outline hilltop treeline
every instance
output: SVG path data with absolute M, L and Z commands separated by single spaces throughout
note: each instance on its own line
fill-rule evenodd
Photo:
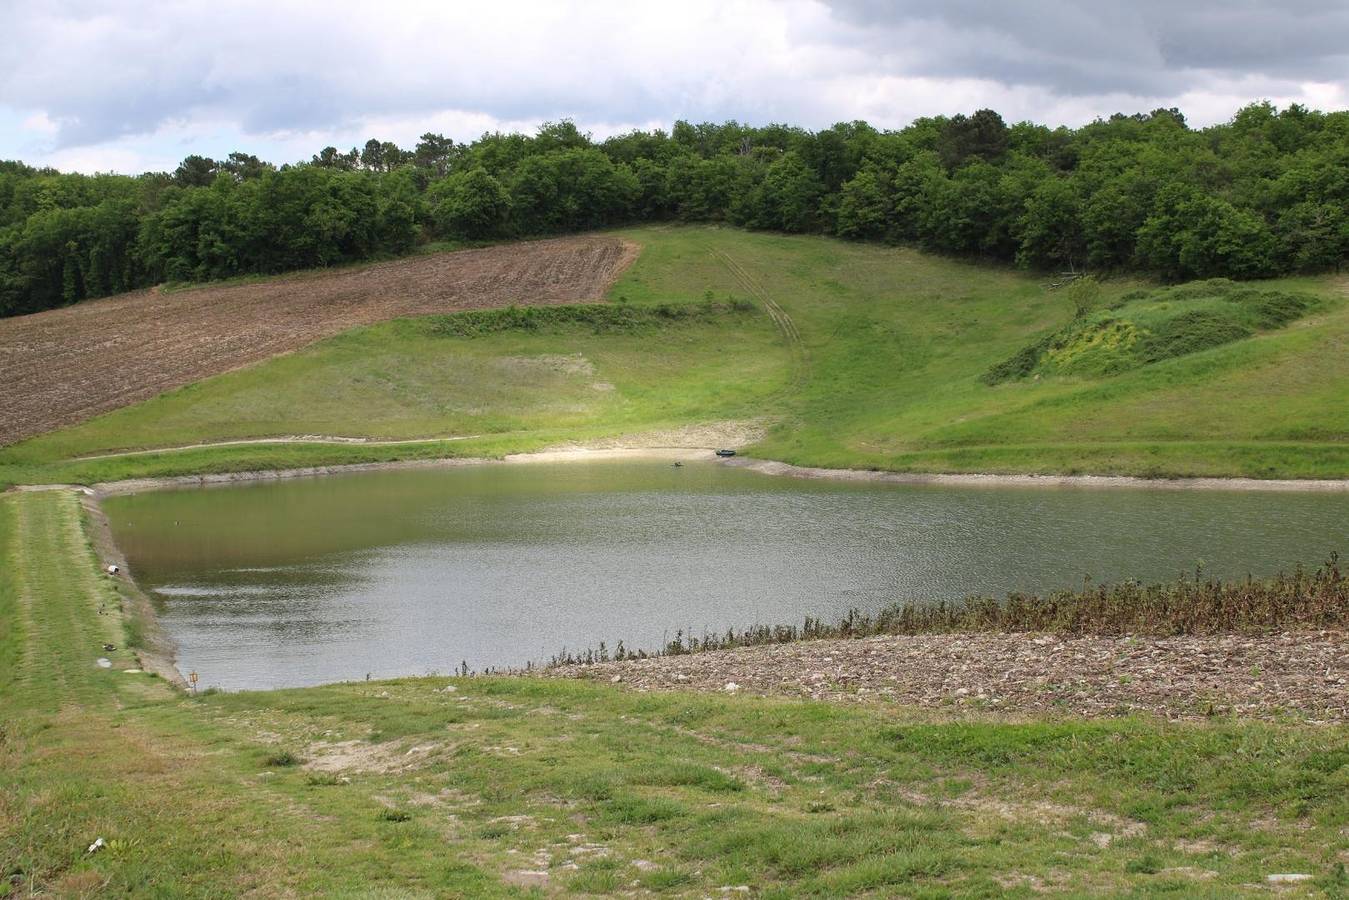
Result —
M 327 147 L 306 163 L 277 167 L 240 152 L 222 161 L 190 156 L 172 173 L 85 176 L 0 162 L 0 315 L 29 312 L 165 281 L 194 281 L 329 265 L 407 252 L 423 242 L 542 235 L 641 221 L 723 221 L 744 227 L 912 244 L 939 252 L 1042 269 L 1138 270 L 1170 280 L 1217 277 L 1250 278 L 1338 268 L 1349 253 L 1349 112 L 1325 113 L 1261 103 L 1245 107 L 1227 124 L 1195 131 L 1176 109 L 1110 117 L 1075 130 L 1022 123 L 1008 126 L 995 111 L 921 119 L 901 131 L 879 131 L 859 121 L 813 133 L 799 128 L 677 123 L 670 132 L 635 132 L 596 143 L 568 122 L 544 125 L 535 136 L 493 133 L 466 145 L 429 133 L 411 150 L 375 140 L 346 152 Z

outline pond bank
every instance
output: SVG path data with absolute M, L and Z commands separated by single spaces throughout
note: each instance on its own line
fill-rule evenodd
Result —
M 1177 490 L 1232 490 L 1349 492 L 1349 479 L 1259 479 L 1236 477 L 1210 477 L 1147 478 L 1130 476 L 1039 474 L 1026 475 L 979 473 L 902 473 L 870 470 L 803 467 L 772 460 L 738 457 L 726 460 L 727 464 L 766 474 L 807 479 L 825 479 L 902 484 L 925 484 L 950 486 L 1120 488 L 1135 488 Z
M 741 456 L 718 460 L 721 464 L 769 475 L 807 479 L 825 479 L 854 482 L 975 487 L 1052 487 L 1116 489 L 1195 490 L 1349 493 L 1349 479 L 1272 479 L 1201 477 L 1155 478 L 1101 475 L 958 473 L 911 473 L 798 466 L 778 461 Z M 455 467 L 474 465 L 653 458 L 674 461 L 706 459 L 715 451 L 710 447 L 607 446 L 593 447 L 570 446 L 499 457 L 449 457 L 275 469 L 127 479 L 93 484 L 100 494 L 110 495 L 171 488 L 310 477 L 348 473 Z M 71 484 L 16 485 L 11 490 L 52 490 L 79 487 Z
M 636 691 L 694 691 L 784 696 L 839 702 L 876 702 L 957 712 L 980 710 L 1014 715 L 1066 714 L 1090 718 L 1149 713 L 1171 719 L 1199 719 L 1227 715 L 1274 720 L 1291 718 L 1320 723 L 1349 723 L 1349 632 L 1297 630 L 1264 635 L 1158 636 L 1070 636 L 987 633 L 933 634 L 805 641 L 626 661 L 563 666 L 545 671 L 546 676 L 616 682 Z

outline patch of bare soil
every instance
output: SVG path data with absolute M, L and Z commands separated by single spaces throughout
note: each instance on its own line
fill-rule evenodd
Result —
M 155 396 L 161 392 L 299 348 L 352 327 L 400 317 L 518 304 L 548 304 L 600 299 L 638 252 L 636 244 L 605 236 L 582 236 L 430 255 L 332 272 L 285 276 L 258 283 L 213 285 L 168 294 L 152 289 L 0 321 L 0 446 Z
M 1145 712 L 1177 720 L 1221 715 L 1264 718 L 1293 716 L 1320 722 L 1349 722 L 1349 634 L 1330 630 L 1269 634 L 1190 637 L 1111 637 L 1016 634 L 950 634 L 811 641 L 639 660 L 559 667 L 547 675 L 616 681 L 636 690 L 692 690 L 782 695 L 845 702 L 874 701 L 944 709 L 982 709 L 1016 713 L 1058 712 L 1093 717 Z
M 384 774 L 408 771 L 425 766 L 433 754 L 444 749 L 443 745 L 435 743 L 407 746 L 395 743 L 372 743 L 362 740 L 337 741 L 315 741 L 305 751 L 305 769 L 328 773 L 375 773 Z
M 629 433 L 612 437 L 561 445 L 551 449 L 558 450 L 663 449 L 690 449 L 739 448 L 762 440 L 768 425 L 767 420 L 724 420 L 689 425 L 673 428 Z

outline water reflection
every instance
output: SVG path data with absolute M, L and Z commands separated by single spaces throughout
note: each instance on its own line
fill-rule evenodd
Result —
M 932 600 L 1077 586 L 1088 574 L 1098 580 L 1170 578 L 1199 564 L 1222 576 L 1264 575 L 1299 562 L 1315 565 L 1332 549 L 1349 547 L 1349 499 L 1342 495 L 865 485 L 778 479 L 708 463 L 673 469 L 660 462 L 598 462 L 368 473 L 314 479 L 149 493 L 108 500 L 115 535 L 141 581 L 158 600 L 184 666 L 202 673 L 203 683 L 235 688 L 308 684 L 345 679 L 517 664 L 600 642 L 656 647 L 680 630 L 697 634 L 756 623 L 798 621 L 906 599 Z

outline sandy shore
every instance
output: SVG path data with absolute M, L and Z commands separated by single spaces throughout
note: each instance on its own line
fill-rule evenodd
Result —
M 649 459 L 667 461 L 716 459 L 709 449 L 640 447 L 642 448 L 562 449 L 507 455 L 501 458 L 471 457 L 362 463 L 275 470 L 248 471 L 121 480 L 92 485 L 99 495 L 106 496 L 182 487 L 220 485 L 243 482 L 289 479 L 361 472 L 448 468 L 487 465 L 509 465 L 582 461 Z M 18 485 L 17 490 L 74 489 L 81 485 Z

